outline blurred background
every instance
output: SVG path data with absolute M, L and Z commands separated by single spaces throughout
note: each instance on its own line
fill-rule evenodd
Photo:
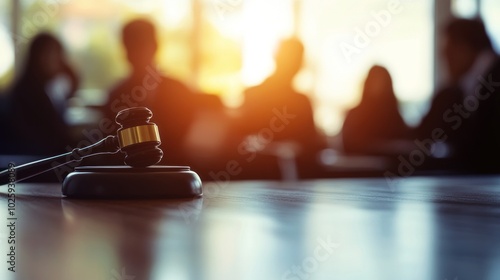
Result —
M 41 31 L 48 31 L 57 36 L 65 47 L 68 59 L 80 77 L 80 83 L 75 96 L 69 101 L 68 121 L 75 124 L 97 122 L 99 116 L 87 108 L 104 104 L 110 88 L 127 75 L 128 67 L 120 37 L 122 27 L 129 20 L 144 16 L 156 24 L 159 46 L 155 62 L 160 71 L 183 82 L 196 92 L 218 96 L 228 109 L 239 107 L 243 100 L 243 90 L 260 83 L 274 71 L 273 56 L 280 40 L 293 36 L 299 38 L 305 46 L 304 65 L 294 81 L 297 90 L 308 96 L 311 101 L 318 130 L 330 141 L 341 131 L 346 112 L 360 101 L 363 83 L 369 68 L 375 64 L 384 65 L 391 74 L 402 117 L 409 126 L 416 126 L 427 111 L 434 91 L 446 80 L 447 72 L 439 53 L 442 45 L 442 27 L 451 17 L 483 19 L 496 51 L 500 51 L 500 2 L 493 0 L 397 0 L 398 12 L 392 13 L 385 23 L 380 17 L 380 11 L 387 10 L 393 0 L 182 0 L 0 0 L 0 92 L 4 92 L 20 70 L 31 38 Z

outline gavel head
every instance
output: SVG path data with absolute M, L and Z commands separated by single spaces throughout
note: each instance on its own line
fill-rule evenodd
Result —
M 145 167 L 153 165 L 157 163 L 161 160 L 163 153 L 159 146 L 161 143 L 158 128 L 156 124 L 149 121 L 153 115 L 151 111 L 145 107 L 135 107 L 123 110 L 118 113 L 116 117 L 116 121 L 121 127 L 118 129 L 117 134 L 118 141 L 121 151 L 125 153 L 125 164 L 134 167 Z

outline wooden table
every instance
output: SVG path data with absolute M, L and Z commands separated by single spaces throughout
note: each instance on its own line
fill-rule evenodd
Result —
M 0 279 L 94 280 L 193 279 L 221 280 L 226 279 L 385 279 L 443 279 L 500 279 L 500 177 L 417 177 L 405 179 L 390 187 L 384 179 L 339 179 L 296 182 L 253 182 L 205 183 L 205 197 L 193 200 L 139 200 L 119 201 L 73 200 L 61 198 L 59 184 L 20 184 L 16 185 L 15 226 L 15 273 L 8 271 L 9 238 L 12 233 L 8 227 L 7 186 L 1 186 L 0 217 L 6 225 L 0 227 L 0 247 L 3 258 Z

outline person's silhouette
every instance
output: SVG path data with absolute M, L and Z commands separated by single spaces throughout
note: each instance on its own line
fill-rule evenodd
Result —
M 63 46 L 55 37 L 49 34 L 44 33 L 35 36 L 30 45 L 23 71 L 14 83 L 10 90 L 10 114 L 14 140 L 12 146 L 8 148 L 10 153 L 38 155 L 49 155 L 64 152 L 67 145 L 71 145 L 72 143 L 68 127 L 64 119 L 65 101 L 50 95 L 55 92 L 53 86 L 61 76 L 69 76 L 71 85 L 63 88 L 62 96 L 67 97 L 72 96 L 77 86 L 77 77 L 66 62 Z
M 298 39 L 292 38 L 281 42 L 275 56 L 275 72 L 260 85 L 247 89 L 244 94 L 244 102 L 241 108 L 243 119 L 238 125 L 244 135 L 263 134 L 264 129 L 270 129 L 273 135 L 261 135 L 262 141 L 268 144 L 283 142 L 291 143 L 297 147 L 299 170 L 300 175 L 307 175 L 315 172 L 315 157 L 321 143 L 315 126 L 312 106 L 308 97 L 296 91 L 293 86 L 293 79 L 302 67 L 304 51 L 303 45 Z M 271 138 L 272 142 L 264 138 Z
M 122 38 L 128 61 L 131 67 L 131 71 L 128 77 L 116 85 L 110 92 L 107 102 L 104 107 L 104 115 L 112 120 L 120 110 L 131 107 L 142 106 L 150 108 L 153 112 L 153 121 L 158 124 L 165 153 L 164 159 L 165 163 L 174 164 L 184 164 L 183 142 L 193 117 L 192 99 L 192 92 L 183 83 L 159 73 L 154 66 L 154 59 L 158 46 L 155 27 L 150 21 L 143 19 L 138 19 L 130 22 L 123 27 Z
M 430 137 L 434 129 L 439 128 L 445 131 L 446 140 L 444 139 L 451 149 L 451 156 L 460 168 L 475 172 L 500 172 L 500 129 L 498 125 L 500 121 L 500 96 L 498 92 L 500 88 L 500 59 L 494 51 L 484 25 L 481 20 L 459 19 L 454 19 L 447 26 L 445 32 L 446 37 L 443 53 L 447 63 L 449 78 L 447 85 L 437 92 L 433 100 L 429 111 L 418 128 L 419 137 Z
M 361 100 L 359 104 L 348 112 L 345 119 L 342 131 L 343 146 L 346 153 L 363 154 L 383 154 L 388 152 L 387 147 L 390 141 L 405 138 L 408 133 L 408 128 L 400 114 L 398 107 L 398 102 L 394 92 L 392 80 L 390 74 L 386 68 L 379 66 L 373 66 L 370 70 L 364 84 L 363 92 Z

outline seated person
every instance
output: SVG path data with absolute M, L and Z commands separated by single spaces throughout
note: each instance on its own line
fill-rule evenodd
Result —
M 154 111 L 152 121 L 158 124 L 164 153 L 164 163 L 175 165 L 187 164 L 184 160 L 183 143 L 193 117 L 193 108 L 191 98 L 192 93 L 183 83 L 161 74 L 154 69 L 154 57 L 157 50 L 157 43 L 155 27 L 150 21 L 139 19 L 127 24 L 123 29 L 122 37 L 128 60 L 131 66 L 131 74 L 111 90 L 108 100 L 104 108 L 104 115 L 112 121 L 120 110 L 131 107 L 144 106 Z
M 64 95 L 71 96 L 76 88 L 76 77 L 67 64 L 61 43 L 53 36 L 49 34 L 39 34 L 31 41 L 25 65 L 23 70 L 10 89 L 9 104 L 9 117 L 11 117 L 12 135 L 14 139 L 8 153 L 35 155 L 52 155 L 67 152 L 66 147 L 74 144 L 70 136 L 69 129 L 64 119 L 64 105 L 49 96 L 50 85 L 62 75 L 69 75 L 73 84 Z
M 309 173 L 314 171 L 314 165 L 316 154 L 319 149 L 320 142 L 314 121 L 312 107 L 309 98 L 293 89 L 292 81 L 302 66 L 304 47 L 298 39 L 289 39 L 281 42 L 275 57 L 276 68 L 274 73 L 260 85 L 247 89 L 244 95 L 245 99 L 241 109 L 243 119 L 238 124 L 240 131 L 243 135 L 255 134 L 261 136 L 268 146 L 277 143 L 289 143 L 295 146 L 299 165 L 303 164 L 302 173 Z M 264 135 L 264 128 L 271 129 L 273 135 Z
M 382 154 L 391 153 L 387 150 L 390 141 L 405 138 L 408 134 L 408 128 L 401 116 L 398 107 L 398 102 L 394 92 L 391 76 L 385 67 L 377 66 L 373 66 L 369 72 L 364 85 L 362 97 L 359 104 L 348 112 L 343 125 L 342 134 L 344 152 L 351 154 Z
M 500 72 L 500 59 L 494 51 L 483 23 L 479 20 L 455 19 L 448 24 L 445 31 L 445 42 L 443 53 L 447 63 L 449 78 L 447 85 L 437 92 L 433 100 L 429 111 L 417 129 L 418 137 L 422 139 L 431 138 L 433 130 L 440 129 L 444 132 L 442 139 L 449 147 L 451 158 L 459 169 L 472 172 L 500 172 L 500 127 L 500 95 L 495 92 L 499 90 Z

